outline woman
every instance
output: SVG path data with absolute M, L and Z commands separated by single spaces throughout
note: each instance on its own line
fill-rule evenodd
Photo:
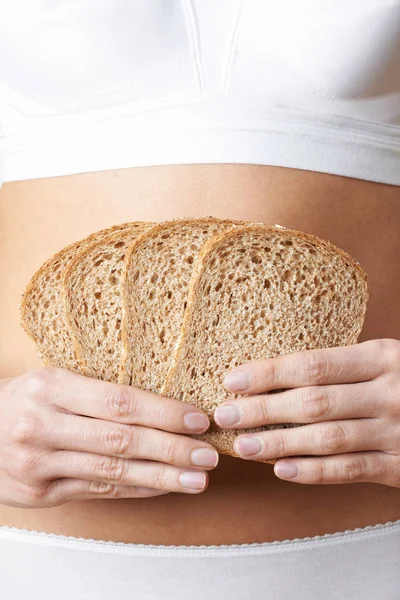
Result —
M 26 2 L 19 0 L 1 6 L 0 191 L 0 378 L 0 590 L 3 598 L 196 598 L 340 598 L 351 597 L 395 599 L 400 585 L 400 234 L 400 119 L 399 1 L 329 2 L 318 5 L 310 1 L 274 3 L 257 0 L 174 0 Z M 299 353 L 240 366 L 225 382 L 227 388 L 249 395 L 217 410 L 216 419 L 221 427 L 251 427 L 266 423 L 301 422 L 304 427 L 244 436 L 237 446 L 242 458 L 219 457 L 208 444 L 195 441 L 189 434 L 207 429 L 208 421 L 200 409 L 142 391 L 43 367 L 19 324 L 18 303 L 28 279 L 45 260 L 67 244 L 101 228 L 132 220 L 152 221 L 207 215 L 284 225 L 328 239 L 351 254 L 368 272 L 370 295 L 366 322 L 357 346 Z M 288 389 L 265 399 L 263 391 Z M 279 458 L 276 466 L 259 462 L 266 458 Z

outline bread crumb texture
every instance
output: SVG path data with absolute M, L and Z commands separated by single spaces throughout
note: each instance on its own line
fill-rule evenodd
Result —
M 223 385 L 225 375 L 240 364 L 248 361 L 274 357 L 308 349 L 347 345 L 355 343 L 362 328 L 368 295 L 365 274 L 350 257 L 330 244 L 299 232 L 260 226 L 238 229 L 210 241 L 204 248 L 197 267 L 197 276 L 192 282 L 180 342 L 163 391 L 166 395 L 199 405 L 208 415 L 212 423 L 212 429 L 201 437 L 219 447 L 221 452 L 233 453 L 233 440 L 241 431 L 221 433 L 213 421 L 214 410 L 221 403 L 236 396 L 227 392 Z M 299 426 L 300 424 L 267 425 L 264 429 Z
M 94 234 L 64 249 L 44 264 L 29 283 L 21 303 L 21 323 L 33 341 L 44 362 L 103 379 L 133 385 L 196 405 L 208 414 L 212 425 L 207 433 L 197 437 L 210 442 L 222 453 L 235 455 L 233 447 L 236 436 L 245 431 L 222 431 L 213 422 L 214 409 L 220 404 L 237 396 L 226 392 L 222 382 L 227 373 L 244 362 L 274 357 L 308 349 L 348 345 L 356 343 L 364 322 L 368 296 L 366 274 L 355 260 L 334 245 L 311 235 L 277 226 L 270 226 L 204 217 L 200 219 L 181 219 L 160 224 L 126 223 Z M 278 425 L 267 425 L 261 429 L 302 426 L 284 422 Z
M 121 279 L 126 251 L 130 245 L 151 228 L 151 223 L 133 223 L 123 231 L 112 232 L 78 254 L 67 269 L 64 280 L 65 296 L 65 310 L 75 342 L 75 348 L 84 374 L 113 382 L 118 381 L 122 345 L 121 330 L 122 312 Z
M 197 258 L 204 243 L 214 235 L 243 223 L 206 217 L 193 220 L 177 220 L 164 223 L 154 228 L 133 245 L 127 257 L 123 289 L 123 357 L 120 372 L 120 382 L 158 393 L 160 392 L 171 363 L 172 357 L 176 349 L 186 307 L 189 284 Z

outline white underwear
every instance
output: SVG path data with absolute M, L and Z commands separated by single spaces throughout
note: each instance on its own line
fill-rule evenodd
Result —
M 266 600 L 400 600 L 400 520 L 393 522 L 326 535 L 267 543 L 218 546 L 162 546 L 129 544 L 91 540 L 28 531 L 0 526 L 0 598 L 6 600 L 181 600 L 239 600 L 252 598 Z
M 170 164 L 238 163 L 270 165 L 317 171 L 400 186 L 400 0 L 154 0 L 0 0 L 0 182 L 131 167 Z

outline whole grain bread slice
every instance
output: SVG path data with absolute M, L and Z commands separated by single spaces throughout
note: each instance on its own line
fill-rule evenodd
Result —
M 123 300 L 122 336 L 123 346 L 119 382 L 155 392 L 159 392 L 163 384 L 177 342 L 186 304 L 189 283 L 196 258 L 205 241 L 217 233 L 242 224 L 243 222 L 206 217 L 195 219 L 179 219 L 162 223 L 152 229 L 134 243 L 128 252 L 125 263 L 122 288 Z
M 135 222 L 120 231 L 114 231 L 78 253 L 66 269 L 63 280 L 63 287 L 65 314 L 74 340 L 77 358 L 80 364 L 80 369 L 85 375 L 117 383 L 122 349 L 121 334 L 122 305 L 121 286 L 121 278 L 126 252 L 131 244 L 152 228 L 153 223 Z
M 224 375 L 246 361 L 269 358 L 307 349 L 355 344 L 363 326 L 368 296 L 366 274 L 350 256 L 330 243 L 297 231 L 263 225 L 235 229 L 214 237 L 204 245 L 197 259 L 190 284 L 186 309 L 174 355 L 161 394 L 195 404 L 207 413 L 211 421 L 211 428 L 207 433 L 197 437 L 209 442 L 221 453 L 235 456 L 234 441 L 241 432 L 258 430 L 223 430 L 218 428 L 213 419 L 214 410 L 221 403 L 236 396 L 226 391 L 223 385 Z M 268 425 L 260 429 L 272 429 L 302 425 L 289 423 Z
M 86 248 L 111 232 L 122 231 L 127 228 L 128 224 L 121 224 L 94 233 L 81 240 L 67 246 L 44 263 L 40 269 L 33 275 L 24 292 L 20 306 L 21 325 L 35 344 L 37 352 L 45 365 L 58 367 L 80 372 L 80 365 L 77 359 L 74 340 L 65 317 L 63 300 L 62 281 L 64 271 L 69 264 L 82 249 Z

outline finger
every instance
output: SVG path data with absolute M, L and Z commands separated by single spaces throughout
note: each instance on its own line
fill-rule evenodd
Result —
M 235 442 L 235 450 L 243 458 L 248 458 L 252 460 L 263 460 L 288 456 L 309 455 L 327 455 L 370 450 L 393 450 L 388 447 L 387 434 L 387 425 L 376 419 L 348 419 L 350 420 L 326 422 L 319 424 L 305 425 L 300 427 L 272 430 L 239 436 Z M 391 435 L 391 445 L 399 445 L 400 439 L 398 434 L 395 441 Z
M 377 377 L 388 369 L 393 351 L 392 340 L 372 340 L 362 343 L 344 347 L 338 347 L 315 350 L 307 350 L 269 359 L 250 362 L 242 365 L 226 376 L 224 383 L 229 391 L 250 394 L 256 394 L 270 390 L 318 385 L 361 382 L 368 381 Z
M 209 419 L 201 410 L 189 404 L 173 399 L 168 399 L 152 393 L 128 386 L 120 385 L 93 379 L 72 373 L 68 373 L 68 386 L 65 380 L 65 371 L 61 369 L 54 369 L 49 392 L 54 404 L 65 411 L 77 414 L 111 421 L 148 426 L 178 433 L 201 433 L 209 427 Z
M 73 501 L 97 499 L 138 498 L 146 498 L 164 495 L 169 492 L 166 491 L 134 486 L 118 486 L 92 481 L 65 478 L 56 480 L 35 490 L 36 501 L 41 500 L 45 500 L 47 506 L 55 506 L 66 502 Z
M 400 482 L 398 458 L 379 452 L 359 452 L 347 454 L 314 458 L 297 458 L 293 460 L 278 461 L 274 467 L 274 472 L 279 478 L 298 483 L 318 485 L 323 484 L 340 484 L 362 482 L 369 482 L 378 483 L 395 487 L 400 487 Z
M 249 428 L 271 424 L 294 423 L 309 423 L 341 419 L 350 419 L 381 416 L 384 411 L 384 394 L 381 386 L 377 381 L 340 385 L 311 386 L 291 389 L 280 393 L 241 397 L 220 405 L 215 411 L 214 418 L 219 426 L 225 428 Z
M 111 457 L 119 457 L 127 459 L 144 459 L 171 464 L 176 466 L 192 468 L 198 467 L 205 468 L 214 468 L 218 462 L 218 453 L 210 444 L 188 437 L 163 431 L 135 425 L 128 425 L 73 415 L 58 414 L 53 417 L 51 427 L 47 429 L 45 443 L 51 448 L 93 453 Z
M 49 479 L 64 478 L 73 478 L 99 482 L 119 486 L 147 487 L 158 490 L 191 493 L 199 493 L 206 489 L 208 482 L 208 474 L 202 471 L 189 471 L 163 463 L 144 460 L 130 460 L 80 452 L 58 451 L 53 453 L 47 460 L 45 477 Z

